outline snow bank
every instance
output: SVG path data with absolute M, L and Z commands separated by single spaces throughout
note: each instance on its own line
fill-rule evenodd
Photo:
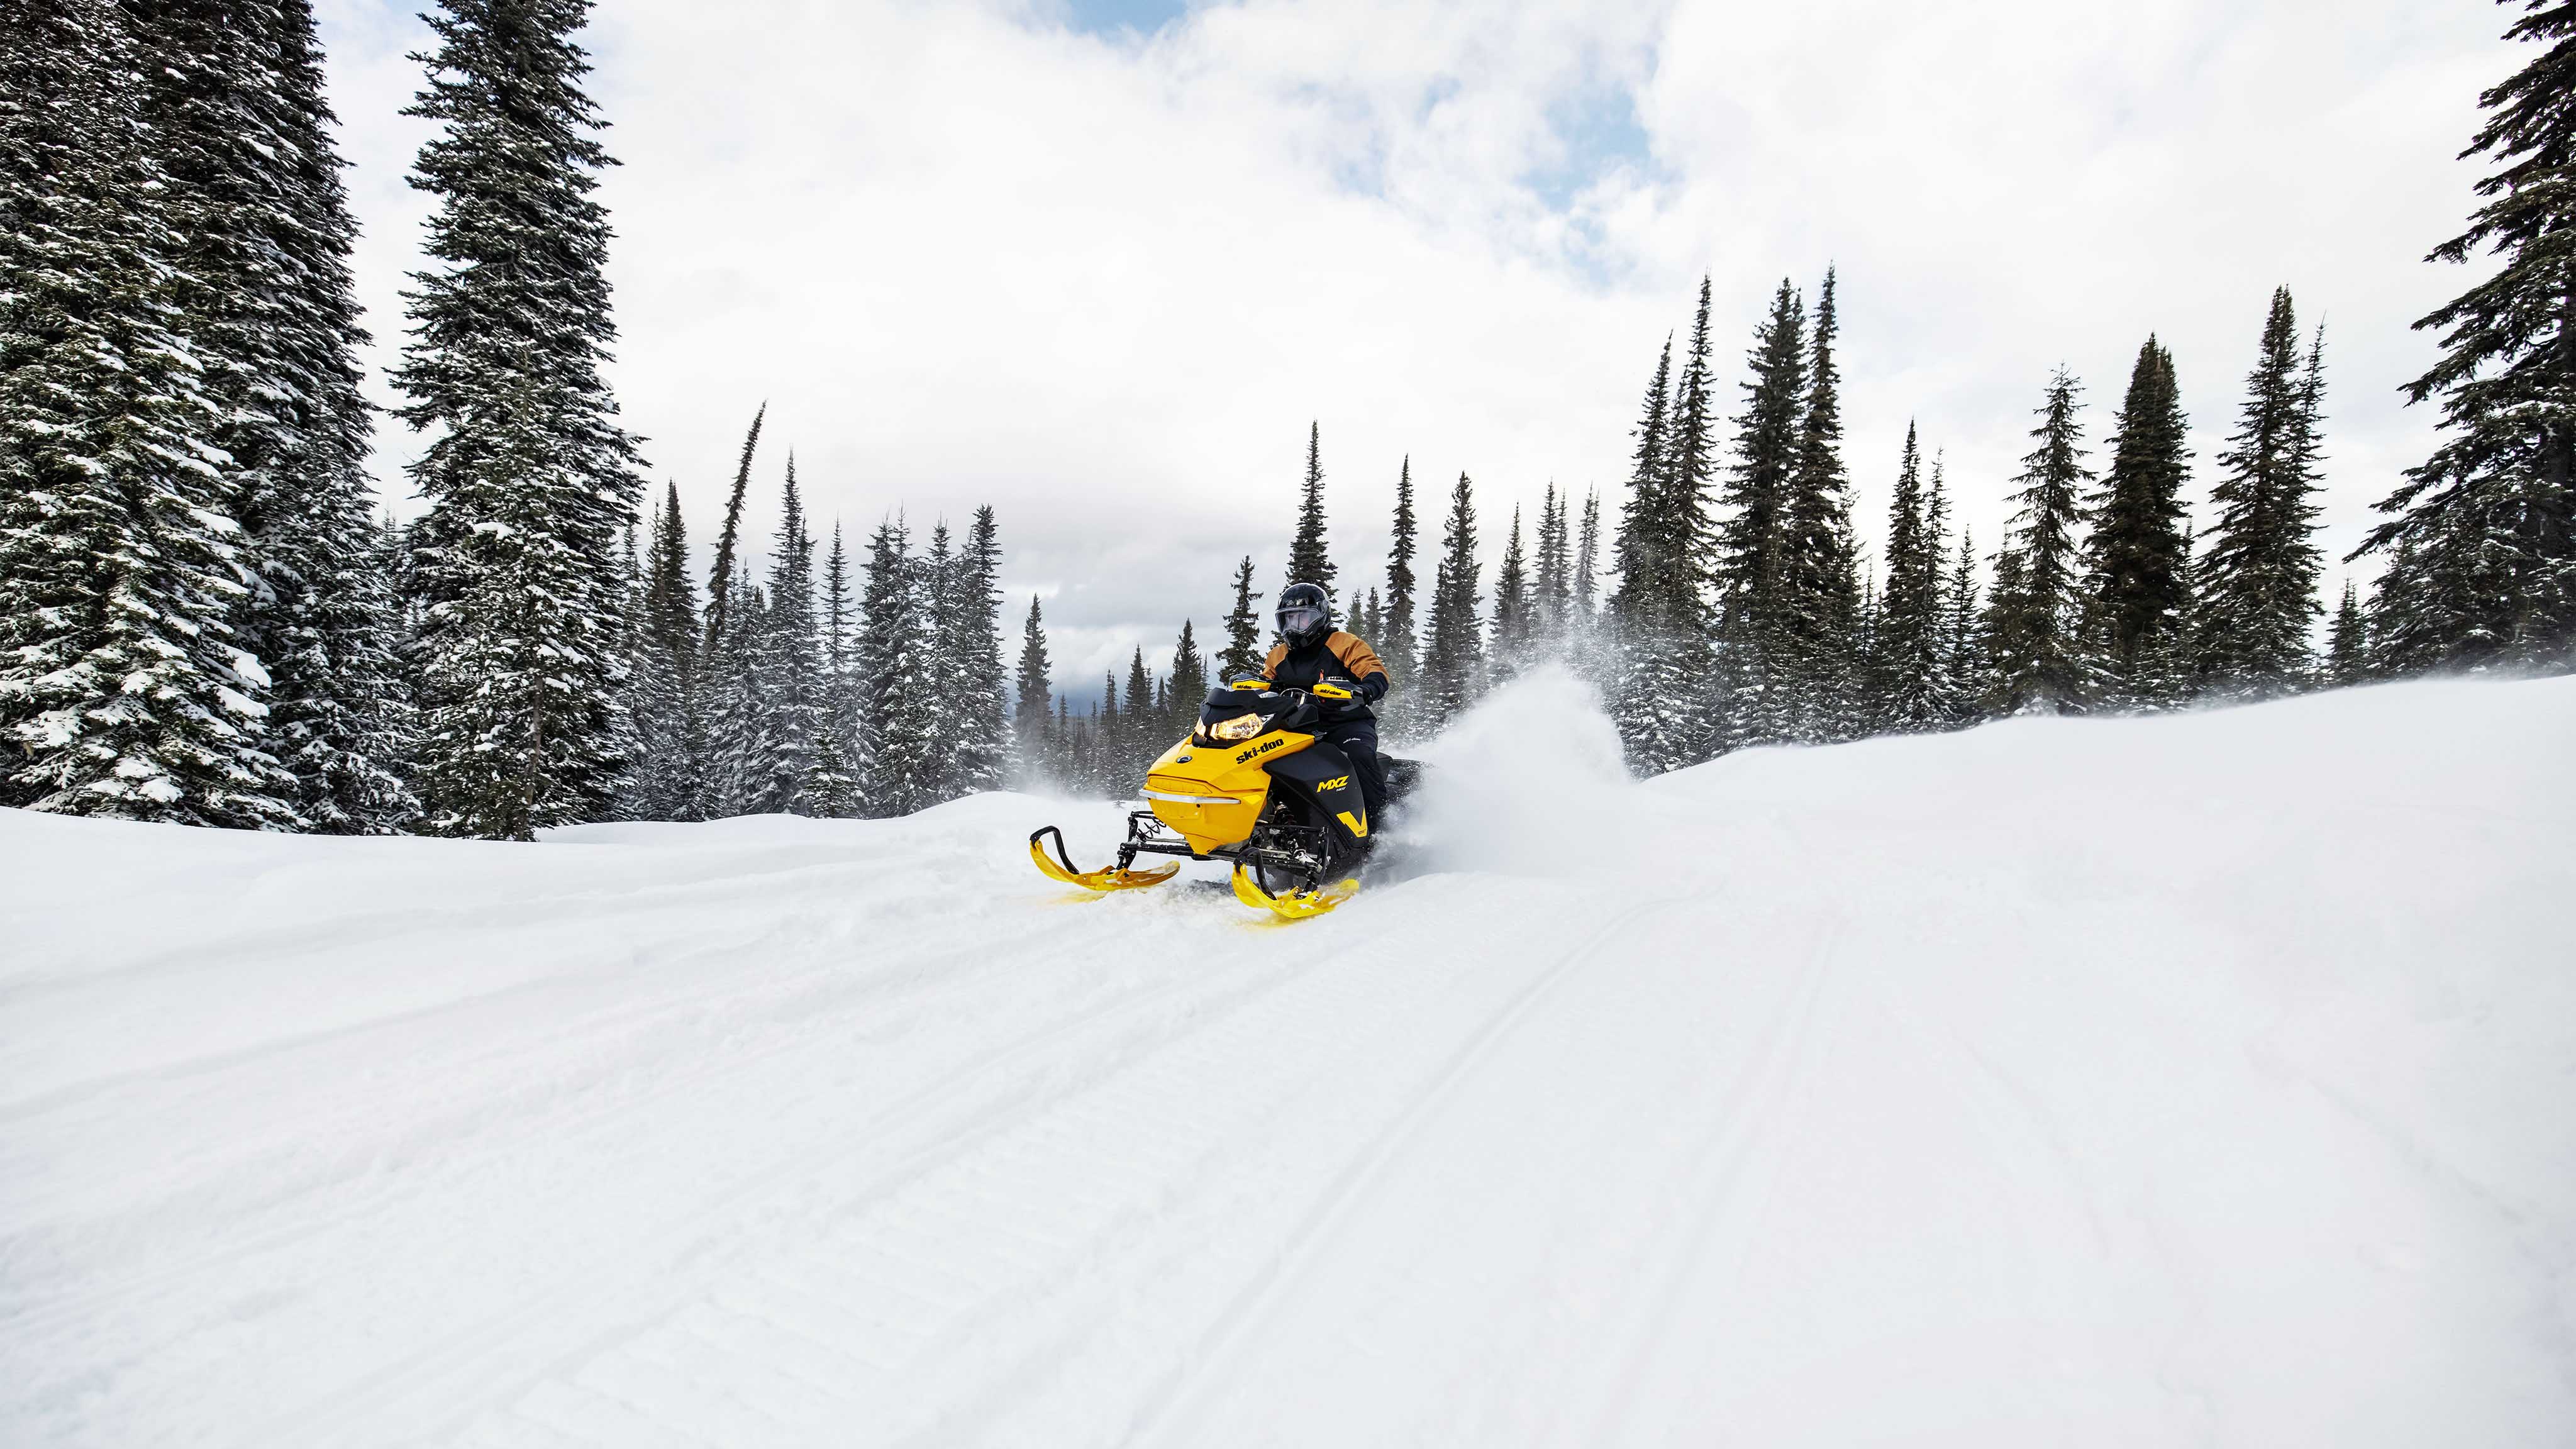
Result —
M 0 1444 L 1901 1444 L 2542 1445 L 2576 1438 L 2576 952 L 2576 681 L 2397 686 L 2172 719 L 2009 723 L 1954 736 L 1750 754 L 1632 787 L 1577 683 L 1534 675 L 1439 742 L 1404 864 L 1335 916 L 1287 930 L 1248 920 L 1207 868 L 1164 890 L 1091 901 L 1027 868 L 1026 830 L 1053 818 L 1093 857 L 1116 835 L 1116 809 L 989 795 L 900 821 L 596 827 L 526 846 L 258 837 L 0 815 Z

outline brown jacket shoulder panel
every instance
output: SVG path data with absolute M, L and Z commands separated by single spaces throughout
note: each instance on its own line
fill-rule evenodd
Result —
M 1285 642 L 1273 644 L 1263 666 L 1264 677 L 1274 677 L 1288 650 Z
M 1328 638 L 1326 646 L 1357 679 L 1371 674 L 1386 675 L 1387 671 L 1383 663 L 1367 643 L 1354 634 L 1337 631 Z

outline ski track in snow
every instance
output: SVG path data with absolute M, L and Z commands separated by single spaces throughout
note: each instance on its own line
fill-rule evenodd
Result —
M 1115 807 L 987 795 L 901 821 L 588 827 L 534 847 L 261 837 L 0 815 L 0 1445 L 1680 1445 L 1684 1444 L 2551 1445 L 2576 1441 L 2576 1032 L 2576 682 L 2406 685 L 2163 720 L 2030 722 L 1820 751 L 1759 751 L 1637 787 L 1609 780 L 1603 724 L 1568 680 L 1545 676 L 1509 690 L 1435 748 L 1436 777 L 1372 886 L 1335 916 L 1289 928 L 1250 918 L 1205 867 L 1162 889 L 1089 901 L 1028 869 L 1026 831 L 1057 821 L 1087 861 L 1115 840 Z

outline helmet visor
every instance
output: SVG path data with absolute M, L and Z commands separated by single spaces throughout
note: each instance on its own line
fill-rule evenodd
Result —
M 1278 626 L 1283 634 L 1298 635 L 1314 631 L 1325 622 L 1325 611 L 1317 607 L 1302 604 L 1283 607 L 1277 613 Z

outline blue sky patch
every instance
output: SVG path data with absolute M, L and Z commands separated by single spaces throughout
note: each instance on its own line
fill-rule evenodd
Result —
M 1189 7 L 1187 0 L 1066 0 L 1065 11 L 1070 28 L 1080 33 L 1115 37 L 1122 32 L 1150 36 L 1184 15 Z

